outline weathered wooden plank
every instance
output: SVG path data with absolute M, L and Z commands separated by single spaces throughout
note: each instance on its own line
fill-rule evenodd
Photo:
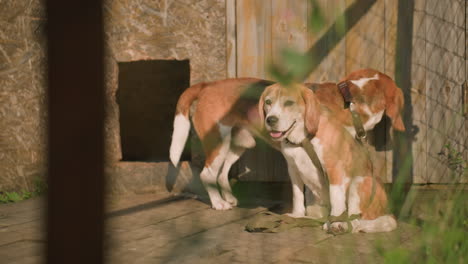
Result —
M 427 172 L 427 117 L 426 98 L 427 94 L 426 87 L 426 71 L 425 67 L 426 55 L 426 45 L 424 40 L 426 36 L 426 23 L 425 0 L 415 0 L 415 7 L 413 25 L 413 46 L 411 70 L 412 70 L 412 87 L 411 92 L 413 115 L 412 124 L 417 127 L 418 131 L 414 138 L 412 151 L 413 153 L 413 183 L 428 183 Z
M 236 0 L 226 0 L 226 52 L 227 60 L 226 64 L 227 70 L 227 78 L 235 78 L 237 75 L 237 51 L 236 28 Z
M 383 8 L 384 30 L 384 39 L 382 52 L 384 52 L 383 68 L 383 72 L 395 80 L 395 67 L 396 45 L 398 14 L 398 1 L 385 0 L 381 8 Z M 378 126 L 382 130 L 378 130 L 374 133 L 374 137 L 380 137 L 384 140 L 379 140 L 379 144 L 383 145 L 383 148 L 378 153 L 380 159 L 384 159 L 381 169 L 381 175 L 385 182 L 392 182 L 393 154 L 393 147 L 391 133 L 390 123 L 387 119 Z
M 147 206 L 133 206 L 122 210 L 111 212 L 108 216 L 106 223 L 107 224 L 106 233 L 113 235 L 120 233 L 134 231 L 132 230 L 137 230 L 149 224 L 155 224 L 177 218 L 183 215 L 191 214 L 198 211 L 209 209 L 210 206 L 201 202 L 195 202 L 191 199 L 184 199 L 165 203 L 155 206 L 151 205 L 152 202 L 147 203 Z M 144 209 L 139 212 L 138 207 Z M 117 213 L 122 212 L 124 213 Z
M 21 231 L 25 229 L 36 229 L 39 231 L 43 229 L 44 227 L 42 221 L 43 217 L 43 213 L 39 218 L 35 218 L 31 216 L 30 218 L 25 218 L 21 219 L 17 222 L 9 223 L 1 223 L 0 226 L 0 233 L 4 233 L 11 232 Z M 17 219 L 15 216 L 12 217 Z
M 377 70 L 384 71 L 384 36 L 385 32 L 384 15 L 384 0 L 378 0 L 347 34 L 346 41 L 346 71 L 349 72 L 362 68 L 373 68 Z M 348 5 L 357 1 L 352 0 L 347 0 Z
M 265 65 L 271 52 L 270 46 L 271 22 L 270 15 L 271 17 L 270 2 L 268 1 L 259 1 L 237 0 L 236 3 L 237 43 L 237 77 L 251 77 L 266 78 L 266 69 Z
M 161 263 L 230 263 L 290 263 L 284 260 L 293 255 L 299 250 L 309 245 L 314 244 L 331 236 L 319 228 L 300 228 L 292 229 L 287 232 L 274 234 L 256 233 L 249 233 L 243 230 L 247 220 L 240 220 L 226 225 L 221 228 L 214 228 L 179 241 L 172 242 L 147 254 L 142 254 L 136 259 L 138 263 L 142 263 L 151 262 L 151 260 L 157 260 Z M 226 239 L 226 233 L 229 233 L 229 239 Z M 270 239 L 273 235 L 275 239 Z
M 39 198 L 33 198 L 19 202 L 7 204 L 2 204 L 0 207 L 0 215 L 7 214 L 15 214 L 23 212 L 27 212 L 39 210 L 45 210 L 45 204 L 46 204 L 42 197 L 41 198 L 37 197 Z
M 43 219 L 45 212 L 44 200 L 39 198 L 34 198 L 28 200 L 11 204 L 0 205 L 0 247 L 23 240 L 45 240 L 44 224 Z
M 346 75 L 345 60 L 346 62 L 345 53 L 345 38 L 343 38 L 331 51 L 315 70 L 308 77 L 307 81 L 312 82 L 337 82 Z M 319 39 L 323 37 L 325 32 L 330 29 L 332 25 L 339 25 L 338 19 L 345 19 L 340 16 L 344 13 L 346 6 L 346 0 L 321 0 L 317 2 L 324 16 L 326 24 L 323 29 L 318 32 L 309 31 L 308 43 L 310 47 L 316 44 Z M 331 39 L 327 39 L 327 48 L 332 47 Z M 313 6 L 309 4 L 309 15 L 313 10 Z
M 237 22 L 237 77 L 250 77 L 267 78 L 267 64 L 272 61 L 272 10 L 271 1 L 257 1 L 237 0 L 236 18 Z M 259 181 L 287 181 L 288 179 L 286 166 L 284 160 L 279 153 L 278 153 L 264 143 L 259 141 L 254 149 L 246 151 L 237 164 L 233 168 L 231 175 L 243 175 L 242 180 Z M 247 167 L 249 170 L 245 173 Z
M 25 223 L 0 229 L 0 248 L 14 243 L 18 243 L 22 241 L 36 241 L 40 242 L 40 241 L 44 242 L 46 237 L 44 226 L 41 218 L 40 222 L 39 220 L 32 222 Z
M 386 44 L 386 37 L 388 32 L 386 30 L 386 15 L 385 0 L 378 0 L 356 24 L 353 28 L 349 29 L 346 38 L 345 48 L 346 60 L 345 72 L 349 73 L 361 68 L 372 68 L 380 71 L 385 72 Z M 389 182 L 391 179 L 391 169 L 392 157 L 391 152 L 383 150 L 386 146 L 381 146 L 378 148 L 369 147 L 374 167 L 374 173 L 384 182 Z M 381 129 L 376 129 L 369 137 L 377 139 L 372 141 L 379 141 L 378 145 L 385 145 L 389 140 L 387 137 L 385 124 L 383 124 Z M 345 2 L 348 6 L 357 2 L 348 0 Z
M 443 155 L 437 154 L 444 150 L 444 145 L 449 144 L 459 151 L 464 151 L 465 131 L 465 121 L 462 115 L 462 91 L 461 86 L 467 76 L 463 67 L 464 61 L 464 43 L 460 39 L 465 37 L 465 30 L 460 26 L 459 17 L 464 16 L 463 2 L 457 1 L 450 3 L 432 0 L 428 0 L 425 11 L 429 14 L 426 27 L 426 50 L 427 54 L 426 59 L 427 63 L 426 82 L 428 91 L 427 96 L 428 100 L 427 104 L 428 124 L 430 128 L 428 132 L 428 181 L 433 182 L 453 182 L 452 173 L 448 166 L 448 159 Z M 456 8 L 450 7 L 455 4 Z
M 45 244 L 40 242 L 32 241 L 22 241 L 3 246 L 0 246 L 0 255 L 3 263 L 13 263 L 15 262 L 20 263 L 24 263 L 27 261 L 38 263 L 42 260 L 43 250 Z
M 265 209 L 264 208 L 248 209 L 237 208 L 227 211 L 218 211 L 210 209 L 199 211 L 163 222 L 153 223 L 148 223 L 140 228 L 127 232 L 113 234 L 110 246 L 112 247 L 110 259 L 124 263 L 132 262 L 137 258 L 155 251 L 157 249 L 166 246 L 170 243 L 176 244 L 197 234 L 211 229 L 222 228 L 223 237 L 231 237 L 233 232 L 223 229 L 226 225 L 249 217 Z M 173 206 L 169 205 L 165 209 L 170 211 Z M 194 203 L 200 203 L 197 201 L 191 201 Z
M 277 0 L 272 0 L 272 12 L 271 17 L 272 21 L 271 23 L 272 27 L 271 29 L 272 59 L 274 63 L 281 63 L 280 56 L 281 50 L 285 48 L 290 48 L 300 52 L 305 52 L 308 47 L 308 36 L 307 32 L 308 12 L 308 0 L 285 1 Z

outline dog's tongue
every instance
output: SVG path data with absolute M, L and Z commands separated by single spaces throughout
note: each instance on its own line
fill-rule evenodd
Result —
M 270 136 L 274 138 L 278 138 L 282 136 L 282 132 L 270 132 Z

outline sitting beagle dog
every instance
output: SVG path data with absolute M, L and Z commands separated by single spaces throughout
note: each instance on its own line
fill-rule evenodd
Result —
M 192 104 L 197 100 L 197 105 L 192 119 L 195 130 L 201 140 L 206 158 L 204 167 L 200 175 L 202 181 L 209 195 L 213 208 L 219 210 L 228 210 L 237 204 L 236 198 L 232 195 L 228 180 L 228 172 L 233 163 L 237 161 L 244 151 L 255 146 L 254 136 L 262 138 L 279 150 L 280 146 L 279 142 L 273 141 L 270 135 L 265 132 L 262 118 L 258 109 L 259 99 L 266 87 L 274 84 L 272 82 L 251 78 L 240 78 L 213 82 L 196 84 L 188 88 L 179 98 L 176 110 L 172 140 L 170 150 L 170 160 L 176 168 L 190 131 L 190 123 L 189 114 Z M 369 114 L 364 104 L 374 105 L 366 100 L 373 100 L 372 93 L 384 94 L 378 97 L 384 103 L 379 103 L 377 108 L 368 107 L 372 112 L 395 108 L 399 109 L 394 116 L 389 117 L 393 119 L 399 117 L 400 106 L 393 100 L 387 100 L 385 96 L 392 93 L 384 92 L 388 89 L 384 83 L 375 84 L 379 81 L 373 75 L 365 82 L 358 79 L 359 89 L 354 89 L 351 84 L 350 91 L 354 97 L 361 98 L 360 93 L 371 92 L 360 101 L 356 102 L 357 107 L 363 114 L 363 119 Z M 340 104 L 344 99 L 337 93 L 338 99 L 328 95 L 336 92 L 329 89 L 337 89 L 336 85 L 327 84 L 320 85 L 316 95 L 322 95 L 319 99 L 324 105 L 338 106 L 342 108 Z M 347 124 L 347 115 L 343 114 L 340 122 Z M 391 111 L 386 111 L 386 115 L 390 115 Z M 218 191 L 217 184 L 222 190 Z M 377 91 L 372 91 L 374 86 Z
M 394 230 L 397 225 L 396 220 L 387 211 L 387 196 L 381 183 L 373 178 L 370 161 L 363 145 L 359 144 L 336 117 L 333 111 L 320 104 L 313 91 L 302 84 L 294 84 L 284 87 L 279 84 L 275 84 L 266 88 L 260 99 L 259 104 L 260 118 L 264 117 L 265 128 L 272 140 L 280 143 L 280 148 L 287 162 L 293 190 L 293 207 L 291 217 L 305 217 L 304 194 L 304 184 L 313 192 L 316 202 L 322 205 L 326 204 L 328 196 L 331 208 L 330 216 L 336 218 L 346 213 L 350 216 L 360 216 L 350 222 L 353 232 L 382 232 Z M 328 176 L 328 184 L 324 180 L 317 167 L 301 143 L 305 140 L 310 141 L 317 154 L 319 160 Z M 348 222 L 333 222 L 330 227 L 334 232 L 349 229 Z
M 314 91 L 320 103 L 326 106 L 335 113 L 335 119 L 339 120 L 353 136 L 356 136 L 356 131 L 352 119 L 351 110 L 357 113 L 361 119 L 364 130 L 369 131 L 373 129 L 381 120 L 384 113 L 391 119 L 392 126 L 395 130 L 404 131 L 405 129 L 401 115 L 404 103 L 403 93 L 389 76 L 372 69 L 362 69 L 353 72 L 343 79 L 338 84 L 332 83 L 324 83 L 320 84 L 306 83 L 305 85 Z

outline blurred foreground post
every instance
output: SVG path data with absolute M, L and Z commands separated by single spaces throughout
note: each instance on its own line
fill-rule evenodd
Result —
M 55 0 L 46 0 L 47 19 L 48 57 L 48 116 L 49 120 L 48 143 L 49 173 L 48 178 L 47 247 L 46 251 L 47 263 L 67 264 L 74 263 L 102 263 L 103 255 L 103 192 L 104 188 L 103 171 L 103 111 L 104 107 L 103 92 L 103 28 L 101 0 L 75 0 L 71 1 Z
M 413 32 L 413 22 L 414 0 L 398 0 L 398 15 L 397 32 L 396 49 L 395 72 L 395 78 L 396 84 L 403 90 L 405 103 L 403 116 L 403 120 L 406 128 L 405 132 L 394 131 L 393 135 L 394 139 L 392 189 L 391 198 L 393 206 L 393 212 L 398 215 L 405 201 L 411 185 L 413 177 L 412 135 L 412 117 L 413 111 L 411 97 L 411 67 Z

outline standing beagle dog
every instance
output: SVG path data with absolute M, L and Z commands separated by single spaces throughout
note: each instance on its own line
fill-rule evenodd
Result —
M 283 87 L 279 84 L 275 84 L 266 88 L 260 99 L 259 104 L 260 118 L 264 117 L 265 128 L 272 140 L 280 143 L 281 151 L 285 157 L 288 164 L 288 172 L 291 178 L 293 195 L 293 207 L 291 217 L 305 217 L 304 194 L 304 184 L 311 190 L 315 198 L 315 202 L 321 205 L 325 205 L 329 196 L 332 217 L 337 217 L 347 212 L 349 216 L 360 214 L 360 218 L 351 221 L 353 232 L 379 232 L 390 231 L 396 228 L 397 224 L 393 216 L 387 213 L 387 198 L 381 183 L 373 180 L 370 160 L 363 146 L 357 142 L 345 128 L 340 120 L 336 119 L 334 112 L 325 106 L 321 105 L 313 91 L 301 84 L 293 84 L 287 87 Z M 316 152 L 321 163 L 328 175 L 329 186 L 326 186 L 317 168 L 301 144 L 302 140 L 310 140 Z M 336 222 L 331 225 L 331 229 L 344 230 L 348 228 L 347 222 Z M 374 196 L 372 192 L 372 184 L 376 186 Z
M 193 114 L 192 120 L 196 132 L 201 140 L 206 157 L 205 164 L 200 176 L 203 183 L 209 195 L 213 208 L 217 210 L 225 210 L 230 209 L 237 204 L 236 198 L 232 195 L 228 180 L 228 173 L 230 168 L 239 158 L 247 148 L 253 148 L 255 144 L 254 136 L 260 137 L 271 143 L 276 149 L 280 149 L 280 143 L 271 140 L 270 136 L 265 132 L 263 122 L 258 110 L 258 104 L 260 96 L 266 87 L 273 84 L 272 82 L 251 78 L 240 78 L 213 82 L 196 84 L 185 90 L 178 100 L 174 123 L 174 128 L 170 150 L 170 159 L 174 166 L 178 164 L 190 130 L 190 121 L 189 114 L 192 104 L 197 100 L 197 106 Z M 317 95 L 324 95 L 319 98 L 323 104 L 342 108 L 343 100 L 340 93 L 333 95 L 337 90 L 336 85 L 330 84 L 320 85 Z M 378 100 L 384 98 L 383 109 L 389 109 L 393 107 L 394 101 L 385 99 L 385 95 Z M 365 92 L 369 89 L 365 88 L 356 91 L 351 89 L 353 96 L 359 97 L 359 92 Z M 383 93 L 388 88 L 384 86 L 377 86 L 378 93 Z M 370 80 L 365 85 L 375 85 L 376 80 Z M 347 115 L 343 114 L 342 122 L 346 122 Z M 217 184 L 222 189 L 218 192 Z M 330 92 L 333 96 L 327 96 Z M 365 98 L 371 100 L 371 96 Z M 358 102 L 364 104 L 369 102 Z
M 228 173 L 232 165 L 236 162 L 246 149 L 254 147 L 256 143 L 253 136 L 263 137 L 262 131 L 263 127 L 258 110 L 258 100 L 265 87 L 274 83 L 267 81 L 251 78 L 239 78 L 199 84 L 190 87 L 180 96 L 177 105 L 174 123 L 174 128 L 170 150 L 170 160 L 176 168 L 189 134 L 190 126 L 189 114 L 192 103 L 198 101 L 192 119 L 195 130 L 201 141 L 206 158 L 204 167 L 200 174 L 201 181 L 207 191 L 213 208 L 217 210 L 227 210 L 237 205 L 237 200 L 232 194 L 228 179 Z M 218 191 L 218 184 L 221 190 Z

